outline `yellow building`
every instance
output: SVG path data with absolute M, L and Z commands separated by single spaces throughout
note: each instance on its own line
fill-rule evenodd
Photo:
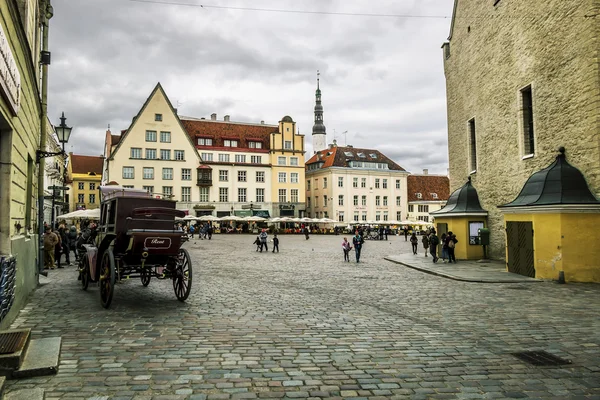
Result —
M 270 135 L 270 160 L 272 168 L 272 186 L 271 191 L 273 198 L 273 217 L 304 217 L 305 211 L 305 186 L 304 135 L 296 134 L 296 124 L 290 116 L 285 116 L 279 123 L 279 130 Z
M 68 170 L 69 194 L 69 211 L 73 211 L 83 209 L 92 209 L 99 208 L 100 201 L 98 189 L 101 183 L 103 163 L 104 159 L 100 156 L 94 156 L 76 155 L 70 152 Z

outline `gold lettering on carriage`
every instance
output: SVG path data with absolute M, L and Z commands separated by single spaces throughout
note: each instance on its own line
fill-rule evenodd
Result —
M 167 249 L 171 247 L 171 240 L 170 238 L 160 237 L 147 237 L 144 242 L 144 246 L 148 249 Z

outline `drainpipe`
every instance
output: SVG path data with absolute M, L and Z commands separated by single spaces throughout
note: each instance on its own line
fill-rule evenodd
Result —
M 44 229 L 44 169 L 45 162 L 43 157 L 38 165 L 38 236 L 38 274 L 36 274 L 37 283 L 39 284 L 39 274 L 47 276 L 47 274 L 44 270 L 44 255 L 43 251 Z M 47 123 L 47 108 L 48 86 L 48 63 L 42 63 L 41 113 L 40 117 L 41 121 L 40 127 L 41 131 L 39 151 L 46 151 Z M 49 21 L 53 14 L 53 10 L 49 0 L 43 3 L 41 10 L 42 14 L 43 35 L 42 42 L 42 51 L 48 52 L 48 41 Z

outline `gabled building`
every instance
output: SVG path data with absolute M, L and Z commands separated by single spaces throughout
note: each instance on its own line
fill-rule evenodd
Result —
M 429 213 L 439 210 L 446 204 L 449 196 L 449 177 L 441 175 L 430 175 L 426 169 L 420 174 L 413 174 L 408 176 L 407 183 L 408 209 L 406 219 L 414 221 L 422 221 L 427 223 L 434 222 Z
M 154 89 L 128 128 L 119 136 L 112 135 L 109 130 L 106 135 L 105 151 L 106 162 L 104 168 L 103 182 L 113 181 L 125 187 L 141 189 L 176 200 L 178 208 L 188 209 L 201 200 L 196 180 L 200 163 L 200 157 L 160 83 Z
M 70 201 L 69 208 L 70 211 L 99 208 L 100 202 L 99 193 L 98 189 L 101 184 L 102 173 L 104 157 L 100 156 L 96 156 L 76 155 L 70 152 L 69 156 L 68 175 Z
M 366 223 L 372 221 L 402 220 L 407 212 L 407 179 L 409 172 L 377 150 L 357 148 L 351 146 L 339 147 L 334 142 L 328 149 L 317 152 L 306 163 L 306 194 L 307 216 L 314 218 L 330 218 L 340 222 Z

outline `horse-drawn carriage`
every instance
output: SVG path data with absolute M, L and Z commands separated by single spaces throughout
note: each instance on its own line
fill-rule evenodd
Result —
M 184 232 L 174 229 L 175 217 L 183 217 L 185 212 L 175 209 L 175 201 L 159 198 L 153 198 L 151 193 L 142 190 L 128 189 L 117 186 L 104 186 L 100 188 L 102 196 L 100 222 L 97 227 L 93 243 L 82 245 L 84 254 L 80 257 L 79 270 L 82 287 L 86 290 L 90 282 L 99 282 L 101 301 L 103 308 L 108 308 L 111 304 L 116 282 L 132 278 L 140 278 L 142 285 L 147 286 L 152 278 L 172 280 L 175 294 L 178 300 L 185 301 L 189 296 L 192 280 L 192 266 L 189 253 L 180 246 L 185 240 Z

